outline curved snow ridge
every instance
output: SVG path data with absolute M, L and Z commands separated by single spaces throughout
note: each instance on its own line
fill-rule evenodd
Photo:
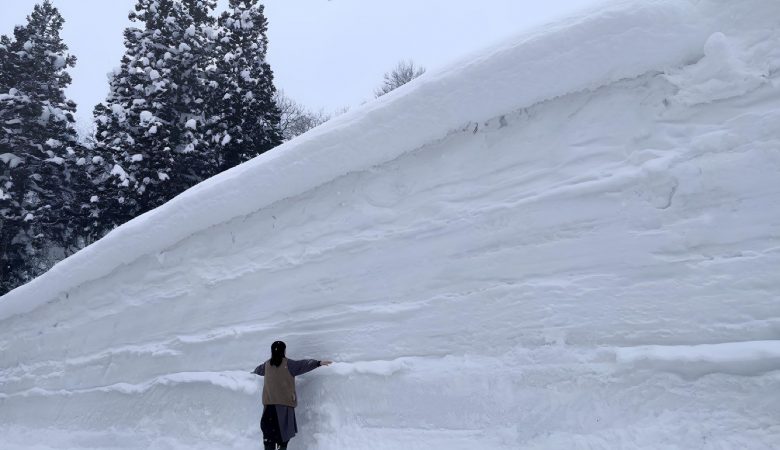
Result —
M 42 276 L 4 296 L 0 301 L 0 320 L 29 311 L 48 302 L 67 297 L 68 291 L 88 281 L 104 277 L 119 267 L 147 255 L 158 253 L 191 235 L 237 217 L 246 216 L 286 198 L 294 197 L 346 174 L 379 165 L 423 146 L 470 122 L 479 122 L 574 92 L 598 88 L 621 79 L 683 65 L 702 55 L 706 37 L 739 19 L 773 9 L 772 0 L 754 0 L 725 3 L 717 1 L 642 0 L 616 3 L 580 17 L 570 19 L 518 36 L 472 60 L 457 63 L 435 74 L 431 73 L 375 101 L 369 103 L 267 153 L 193 187 L 161 207 L 124 224 L 99 241 L 58 264 Z
M 357 362 L 336 362 L 330 366 L 330 372 L 337 375 L 365 374 L 370 375 L 389 376 L 397 373 L 405 369 L 409 368 L 412 362 L 416 358 L 412 357 L 404 357 L 391 360 L 359 361 Z
M 157 386 L 168 386 L 195 383 L 207 383 L 221 388 L 252 395 L 257 395 L 260 391 L 258 380 L 258 376 L 245 371 L 222 371 L 220 372 L 182 372 L 162 375 L 145 382 L 136 384 L 130 383 L 115 383 L 110 385 L 83 389 L 45 389 L 37 387 L 10 394 L 0 393 L 0 398 L 39 396 L 68 396 L 98 392 L 103 393 L 138 394 L 144 393 Z M 395 374 L 410 367 L 413 362 L 422 358 L 416 357 L 403 357 L 393 360 L 384 360 L 349 362 L 336 362 L 328 368 L 330 373 L 337 375 L 345 375 L 354 374 L 387 376 Z
M 117 383 L 105 386 L 81 389 L 62 389 L 54 390 L 38 388 L 34 388 L 11 394 L 0 394 L 0 398 L 40 396 L 69 396 L 92 393 L 115 393 L 133 395 L 144 393 L 158 386 L 172 386 L 186 384 L 210 384 L 217 387 L 245 394 L 256 395 L 260 392 L 257 376 L 245 371 L 223 371 L 221 372 L 182 372 L 163 375 L 140 384 L 122 383 Z
M 154 343 L 135 345 L 125 345 L 120 347 L 112 348 L 91 354 L 68 358 L 61 360 L 46 360 L 33 363 L 19 365 L 0 369 L 0 382 L 10 378 L 14 377 L 16 373 L 32 373 L 44 369 L 54 372 L 53 376 L 57 376 L 58 372 L 70 367 L 93 364 L 102 361 L 109 360 L 118 356 L 129 356 L 133 357 L 142 356 L 178 356 L 180 352 L 172 349 L 165 345 L 167 342 L 156 342 Z M 35 375 L 33 376 L 39 377 L 42 375 Z
M 737 375 L 753 376 L 780 369 L 780 340 L 733 342 L 713 344 L 668 346 L 654 345 L 615 349 L 617 362 L 631 364 L 643 367 L 676 373 L 685 376 L 696 377 L 712 373 L 723 373 Z
M 117 357 L 176 357 L 182 354 L 182 346 L 215 343 L 226 339 L 233 340 L 243 338 L 284 325 L 288 319 L 281 322 L 273 321 L 266 323 L 235 324 L 220 326 L 203 331 L 186 334 L 178 334 L 171 337 L 140 343 L 123 345 L 109 348 L 96 352 L 55 360 L 43 360 L 32 363 L 23 363 L 13 366 L 0 368 L 0 386 L 3 382 L 20 380 L 28 377 L 39 378 L 56 377 L 66 370 L 71 370 L 76 367 L 107 363 Z M 315 310 L 312 317 L 331 317 L 343 313 L 343 308 L 359 311 L 386 313 L 417 309 L 419 305 L 407 306 L 403 304 L 375 304 L 377 305 L 338 306 L 336 310 L 327 312 Z M 43 371 L 49 371 L 50 375 L 39 375 Z M 302 317 L 309 317 L 304 313 L 300 313 Z

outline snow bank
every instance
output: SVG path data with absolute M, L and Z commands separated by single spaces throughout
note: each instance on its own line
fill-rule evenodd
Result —
M 0 320 L 35 308 L 47 302 L 66 297 L 69 290 L 89 280 L 100 278 L 146 254 L 163 251 L 184 238 L 214 225 L 267 207 L 277 201 L 300 194 L 343 175 L 392 160 L 469 123 L 478 123 L 511 111 L 573 92 L 596 88 L 617 80 L 681 65 L 700 56 L 706 38 L 730 19 L 732 8 L 747 10 L 754 1 L 732 5 L 712 0 L 704 2 L 665 0 L 620 2 L 582 17 L 573 18 L 531 33 L 523 34 L 475 59 L 453 65 L 437 74 L 429 74 L 377 100 L 334 119 L 326 124 L 251 161 L 195 186 L 163 206 L 123 225 L 98 242 L 56 265 L 46 274 L 0 298 Z M 715 4 L 723 7 L 714 16 L 703 16 L 701 12 Z
M 260 158 L 197 187 L 162 208 L 132 222 L 37 281 L 4 297 L 0 325 L 0 430 L 4 448 L 136 448 L 261 448 L 259 378 L 248 373 L 268 358 L 270 342 L 285 340 L 290 358 L 332 359 L 339 362 L 300 376 L 297 449 L 550 448 L 585 449 L 733 448 L 774 449 L 780 440 L 777 424 L 780 384 L 778 365 L 780 225 L 780 74 L 780 1 L 627 2 L 514 40 L 488 54 L 423 79 Z M 651 49 L 648 61 L 627 51 Z

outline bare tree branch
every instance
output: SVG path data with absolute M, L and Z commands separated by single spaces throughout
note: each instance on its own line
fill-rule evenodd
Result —
M 315 112 L 309 110 L 305 107 L 284 94 L 283 90 L 276 90 L 275 101 L 281 113 L 280 128 L 285 141 L 289 140 L 329 120 L 330 116 L 321 111 Z
M 375 96 L 378 98 L 392 91 L 418 77 L 425 73 L 426 68 L 415 66 L 414 61 L 408 60 L 410 61 L 400 61 L 392 71 L 385 73 L 383 84 L 375 90 Z

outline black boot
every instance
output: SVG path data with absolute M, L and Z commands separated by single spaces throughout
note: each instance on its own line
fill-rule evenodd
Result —
M 276 450 L 277 448 L 276 443 L 271 442 L 267 441 L 264 440 L 264 450 Z

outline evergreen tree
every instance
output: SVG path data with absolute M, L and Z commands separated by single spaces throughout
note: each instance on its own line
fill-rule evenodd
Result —
M 229 8 L 217 21 L 212 15 L 216 5 L 216 0 L 138 0 L 129 18 L 140 26 L 125 30 L 125 52 L 120 65 L 110 77 L 110 92 L 105 102 L 95 108 L 96 129 L 94 155 L 87 159 L 87 173 L 95 184 L 88 208 L 92 221 L 90 235 L 98 235 L 142 213 L 160 205 L 193 185 L 281 144 L 280 113 L 274 98 L 273 74 L 265 59 L 267 44 L 266 32 L 267 26 L 262 7 L 256 0 L 230 1 Z
M 92 134 L 87 142 L 81 142 L 80 148 L 82 155 L 76 162 L 82 168 L 76 189 L 77 193 L 78 214 L 75 219 L 74 228 L 78 231 L 79 247 L 84 247 L 94 242 L 119 224 L 112 222 L 116 209 L 108 209 L 113 204 L 105 200 L 112 198 L 117 198 L 117 190 L 111 191 L 115 187 L 111 182 L 113 165 L 102 156 L 97 149 L 96 140 Z
M 139 0 L 129 18 L 144 28 L 128 28 L 125 32 L 126 52 L 110 80 L 110 92 L 106 102 L 95 107 L 97 156 L 109 166 L 110 177 L 100 181 L 101 202 L 108 202 L 103 212 L 107 226 L 113 227 L 162 204 L 187 188 L 204 179 L 204 174 L 192 167 L 199 159 L 197 152 L 208 152 L 208 139 L 203 136 L 205 118 L 204 75 L 213 47 L 213 19 L 210 14 L 215 6 L 214 0 Z
M 211 137 L 219 146 L 219 164 L 222 171 L 250 159 L 280 144 L 283 140 L 280 128 L 280 111 L 275 102 L 275 90 L 272 70 L 266 61 L 267 43 L 267 21 L 263 13 L 264 7 L 256 0 L 230 0 L 228 10 L 221 15 L 219 22 L 220 28 L 219 45 L 216 52 L 216 63 L 220 70 L 220 86 L 217 97 L 211 103 L 214 107 L 210 115 L 210 121 L 217 126 Z
M 75 194 L 72 188 L 72 180 L 79 175 L 76 132 L 75 134 L 73 113 L 76 105 L 65 97 L 64 90 L 72 81 L 66 69 L 75 66 L 75 57 L 67 54 L 67 48 L 59 34 L 64 21 L 56 8 L 47 0 L 35 6 L 25 26 L 16 26 L 13 39 L 3 36 L 0 40 L 0 150 L 0 267 L 0 291 L 4 292 L 26 281 L 49 267 L 51 257 L 49 253 L 52 248 L 68 253 L 67 248 L 73 245 L 73 232 L 68 222 L 74 215 Z
M 106 211 L 101 220 L 110 228 L 123 223 L 165 199 L 164 184 L 170 177 L 173 159 L 170 141 L 171 127 L 166 108 L 166 97 L 172 89 L 168 64 L 173 55 L 168 51 L 171 44 L 160 28 L 167 31 L 166 22 L 172 13 L 173 0 L 140 0 L 129 18 L 146 26 L 146 30 L 133 27 L 127 28 L 124 33 L 125 54 L 109 80 L 110 89 L 106 102 L 95 106 L 96 134 L 96 154 L 92 161 L 104 164 L 109 176 L 96 178 L 98 197 L 96 209 Z
M 213 62 L 216 45 L 216 19 L 212 14 L 216 6 L 216 0 L 181 0 L 184 7 L 181 17 L 182 26 L 185 30 L 184 42 L 188 50 L 183 57 L 183 63 L 176 79 L 181 88 L 180 102 L 178 109 L 182 115 L 180 122 L 183 127 L 183 140 L 185 149 L 178 161 L 177 174 L 183 182 L 179 187 L 180 192 L 218 173 L 218 169 L 213 123 L 211 119 L 209 102 L 214 99 L 219 87 L 219 82 L 216 67 Z

